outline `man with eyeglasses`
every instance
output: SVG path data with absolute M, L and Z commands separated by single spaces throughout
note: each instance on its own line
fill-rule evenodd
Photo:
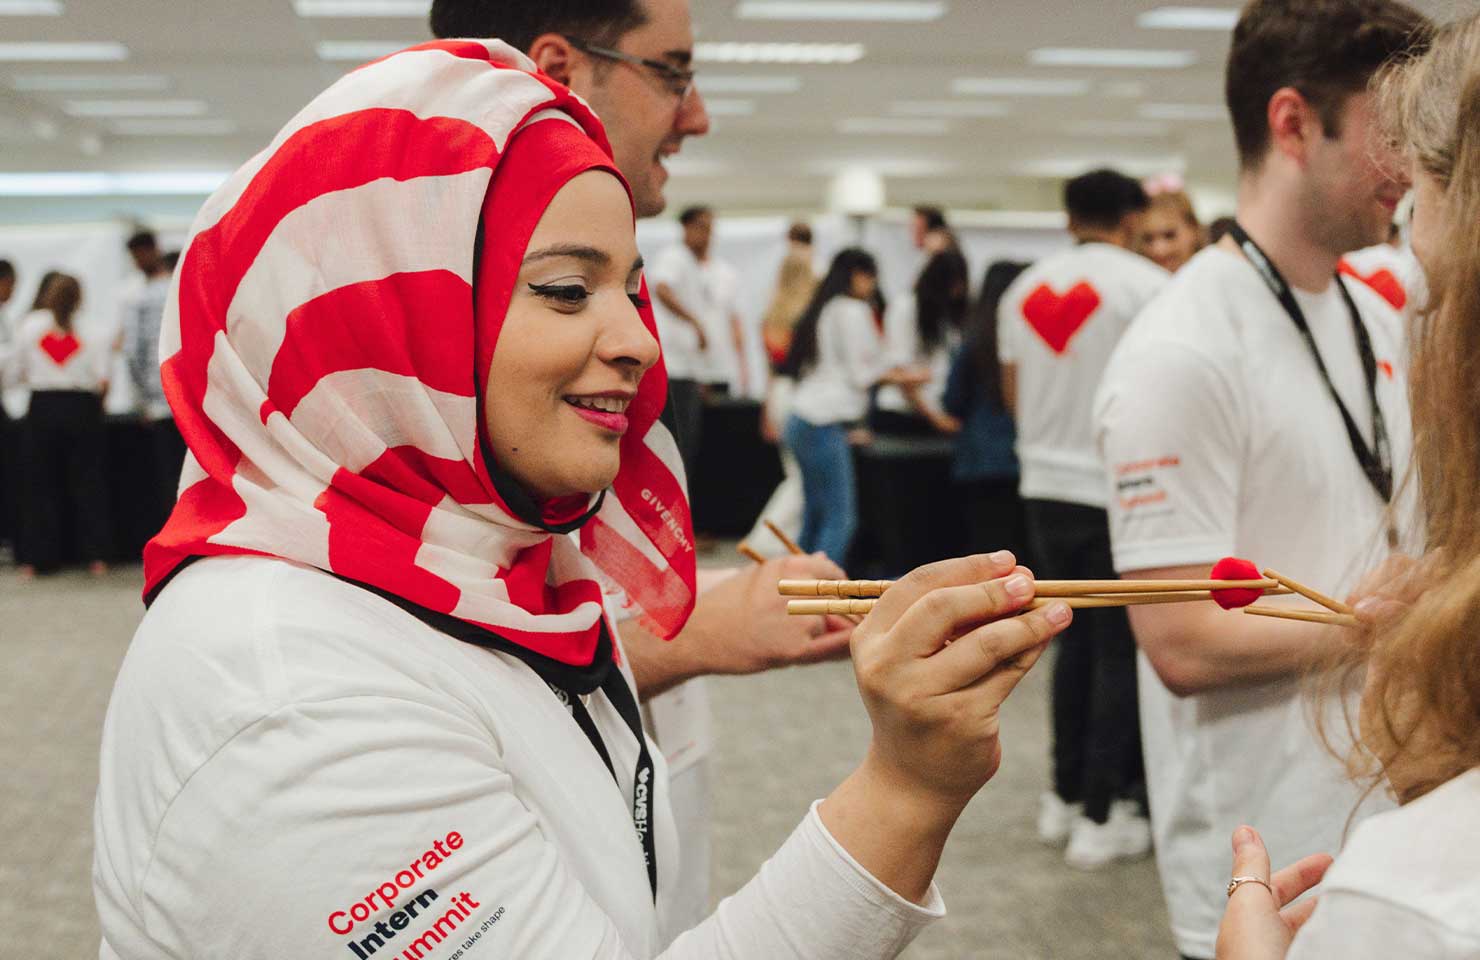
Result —
M 631 187 L 638 217 L 653 217 L 665 209 L 666 159 L 677 153 L 686 137 L 706 134 L 710 123 L 692 71 L 693 33 L 689 0 L 433 0 L 430 27 L 437 38 L 499 38 L 527 54 L 542 72 L 566 85 L 589 104 L 603 122 L 613 148 L 615 163 Z M 779 579 L 830 579 L 845 576 L 837 566 L 820 557 L 784 557 L 713 580 L 715 571 L 700 571 L 701 596 L 687 625 L 675 639 L 665 643 L 642 628 L 635 618 L 621 623 L 623 645 L 648 714 L 648 726 L 668 760 L 674 813 L 681 836 L 680 888 L 685 894 L 661 920 L 666 939 L 692 926 L 709 913 L 708 817 L 709 793 L 705 756 L 710 744 L 708 704 L 702 685 L 688 682 L 709 674 L 742 674 L 848 656 L 851 625 L 835 618 L 789 618 L 774 586 Z

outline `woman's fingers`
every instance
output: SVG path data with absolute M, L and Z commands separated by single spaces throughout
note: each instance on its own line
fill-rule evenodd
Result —
M 1333 858 L 1326 854 L 1314 854 L 1304 858 L 1274 874 L 1271 881 L 1278 902 L 1282 907 L 1288 904 L 1321 882 L 1327 870 L 1333 862 Z
M 1064 629 L 1072 620 L 1072 611 L 1065 603 L 1054 603 L 1040 609 L 979 626 L 927 659 L 932 672 L 927 684 L 933 693 L 945 693 L 966 688 L 997 672 L 1001 673 L 1002 684 L 992 686 L 988 695 L 1000 703 L 1038 658 L 1050 639 Z
M 1269 883 L 1271 870 L 1269 856 L 1261 838 L 1251 827 L 1242 826 L 1233 833 L 1233 862 L 1232 873 L 1233 877 L 1248 877 Z M 1271 882 L 1271 890 L 1266 890 L 1262 884 L 1248 883 L 1241 885 L 1231 896 L 1235 897 L 1243 894 L 1246 888 L 1257 888 L 1258 894 L 1267 896 L 1274 887 Z M 1279 901 L 1279 905 L 1283 905 L 1284 901 Z
M 1319 902 L 1319 897 L 1312 897 L 1281 910 L 1280 915 L 1293 937 L 1308 920 Z
M 996 553 L 953 559 L 927 565 L 912 571 L 885 591 L 870 614 L 870 621 L 880 629 L 892 629 L 916 604 L 934 593 L 954 588 L 973 587 L 1005 576 L 1016 568 L 1016 559 L 1008 550 Z M 948 610 L 953 604 L 948 600 L 930 600 L 931 605 L 924 612 L 934 611 L 937 616 L 949 616 Z

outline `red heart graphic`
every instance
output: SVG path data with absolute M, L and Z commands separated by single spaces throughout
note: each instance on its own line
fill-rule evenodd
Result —
M 1368 275 L 1361 274 L 1349 263 L 1343 260 L 1339 266 L 1340 272 L 1360 280 L 1388 301 L 1395 309 L 1402 310 L 1408 301 L 1407 293 L 1400 280 L 1389 269 L 1381 268 Z
M 68 359 L 80 349 L 81 345 L 77 338 L 70 333 L 62 334 L 52 332 L 47 334 L 40 340 L 39 345 L 52 359 L 59 366 L 64 365 Z
M 1395 374 L 1393 365 L 1389 361 L 1383 360 L 1377 363 L 1378 369 L 1390 380 L 1394 379 Z
M 1069 342 L 1101 304 L 1100 294 L 1088 282 L 1080 281 L 1060 297 L 1046 283 L 1037 287 L 1023 303 L 1022 312 L 1027 322 L 1056 354 L 1063 354 Z

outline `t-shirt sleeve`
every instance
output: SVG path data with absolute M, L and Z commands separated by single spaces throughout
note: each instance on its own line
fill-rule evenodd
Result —
M 1454 960 L 1480 956 L 1480 939 L 1440 926 L 1433 919 L 1402 905 L 1382 898 L 1351 891 L 1337 890 L 1324 893 L 1315 911 L 1295 938 L 1285 960 L 1325 960 L 1337 957 L 1403 958 L 1407 960 Z
M 1245 441 L 1235 389 L 1210 358 L 1182 344 L 1159 342 L 1116 351 L 1104 377 L 1095 403 L 1097 439 L 1109 486 L 1108 508 L 1115 567 L 1119 572 L 1207 563 L 1234 552 L 1236 516 Z
M 682 261 L 680 252 L 675 248 L 669 248 L 660 252 L 647 272 L 650 284 L 655 287 L 659 284 L 666 284 L 671 286 L 682 281 Z
M 147 931 L 172 956 L 235 958 L 409 956 L 430 960 L 485 956 L 543 960 L 628 960 L 634 955 L 522 798 L 485 726 L 456 707 L 382 696 L 353 696 L 282 706 L 235 735 L 190 776 L 160 825 L 142 884 L 140 914 Z M 943 910 L 934 889 L 926 908 L 908 903 L 881 886 L 832 842 L 814 812 L 754 879 L 662 955 L 664 960 L 834 960 L 891 957 Z

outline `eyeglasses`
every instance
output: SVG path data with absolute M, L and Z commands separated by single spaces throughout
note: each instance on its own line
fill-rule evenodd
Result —
M 588 54 L 614 61 L 627 63 L 644 68 L 659 76 L 668 90 L 681 102 L 687 99 L 694 89 L 695 83 L 695 71 L 681 68 L 664 61 L 641 57 L 613 49 L 588 43 L 583 40 L 568 35 L 564 38 L 577 49 Z

